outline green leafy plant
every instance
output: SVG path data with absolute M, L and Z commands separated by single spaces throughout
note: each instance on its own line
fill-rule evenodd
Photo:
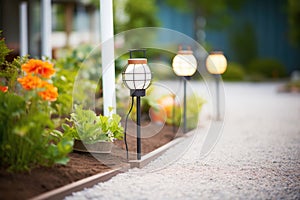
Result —
M 58 94 L 57 89 L 50 80 L 55 71 L 52 64 L 46 61 L 31 59 L 30 60 L 26 57 L 20 57 L 11 62 L 1 60 L 0 77 L 0 156 L 0 167 L 6 168 L 10 171 L 25 171 L 40 165 L 50 166 L 55 163 L 66 164 L 69 159 L 67 156 L 72 150 L 73 142 L 73 138 L 68 135 L 59 134 L 54 130 L 55 126 L 51 118 L 51 114 L 55 111 L 51 108 L 51 104 L 57 99 Z M 5 43 L 0 42 L 0 49 L 5 49 Z
M 80 107 L 76 105 L 75 112 L 71 113 L 71 117 L 67 121 L 71 122 L 71 126 L 64 123 L 62 127 L 66 134 L 72 134 L 74 138 L 82 141 L 87 144 L 92 144 L 101 141 L 113 142 L 116 139 L 120 140 L 123 139 L 123 128 L 120 123 L 121 117 L 117 114 L 112 114 L 109 116 L 105 116 L 101 115 L 97 116 L 94 111 L 90 110 L 85 110 Z
M 59 131 L 57 130 L 53 130 L 50 134 L 49 140 L 51 141 L 48 145 L 46 149 L 46 152 L 45 157 L 48 161 L 48 165 L 59 164 L 63 164 L 63 165 L 68 163 L 70 159 L 67 155 L 71 152 L 72 152 L 73 148 L 74 141 L 72 135 L 68 134 L 63 134 Z
M 57 100 L 52 106 L 57 110 L 59 116 L 65 116 L 67 115 L 71 112 L 72 108 L 72 104 L 69 102 L 72 102 L 72 95 L 75 78 L 82 62 L 87 54 L 82 54 L 80 50 L 73 50 L 69 52 L 62 58 L 59 58 L 56 62 L 56 67 L 57 71 L 53 78 L 53 80 L 56 84 L 56 88 L 57 87 L 60 94 Z
M 11 50 L 7 47 L 5 43 L 5 39 L 4 38 L 0 38 L 0 62 L 1 66 L 5 61 L 5 57 L 13 50 Z M 2 33 L 2 32 L 1 30 L 0 33 L 0 37 Z
M 89 45 L 81 45 L 75 49 L 70 49 L 65 51 L 63 57 L 57 59 L 55 63 L 56 69 L 56 73 L 52 78 L 55 84 L 58 89 L 59 95 L 57 99 L 52 105 L 53 108 L 57 110 L 58 115 L 61 117 L 65 117 L 72 112 L 72 100 L 89 101 L 89 99 L 83 99 L 87 96 L 82 94 L 82 92 L 87 92 L 84 90 L 88 89 L 94 92 L 95 88 L 91 88 L 91 84 L 98 84 L 96 83 L 92 83 L 92 80 L 98 80 L 98 77 L 92 77 L 96 74 L 97 67 L 95 66 L 100 66 L 99 55 L 98 53 L 89 54 L 93 51 L 93 47 Z M 77 88 L 75 94 L 73 91 L 75 80 L 79 70 L 84 67 L 84 70 L 80 70 L 85 72 L 84 76 L 86 81 L 82 81 L 79 86 L 83 88 L 81 89 Z
M 28 170 L 36 166 L 41 165 L 49 166 L 55 163 L 66 164 L 68 160 L 67 155 L 72 150 L 73 142 L 73 138 L 63 135 L 54 134 L 54 124 L 51 118 L 51 102 L 56 100 L 57 95 L 57 89 L 44 78 L 42 78 L 43 75 L 47 76 L 49 74 L 44 74 L 40 76 L 35 73 L 31 73 L 27 70 L 26 74 L 18 78 L 16 83 L 11 85 L 16 85 L 16 88 L 11 88 L 4 92 L 0 92 L 0 116 L 1 120 L 0 125 L 1 136 L 0 143 L 0 149 L 1 165 L 12 171 L 19 171 Z M 28 66 L 30 62 L 40 61 L 38 60 L 30 60 L 22 65 L 22 70 L 24 70 L 26 65 Z M 35 64 L 31 64 L 30 69 L 34 68 Z M 37 63 L 45 63 L 41 61 Z M 40 64 L 39 67 L 44 68 Z

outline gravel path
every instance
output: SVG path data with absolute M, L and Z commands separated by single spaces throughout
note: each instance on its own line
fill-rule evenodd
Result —
M 226 107 L 225 123 L 221 138 L 211 153 L 203 159 L 198 158 L 201 146 L 210 124 L 205 113 L 202 119 L 202 127 L 195 131 L 195 137 L 190 137 L 165 153 L 165 154 L 142 169 L 133 169 L 128 172 L 117 175 L 107 182 L 96 185 L 92 188 L 78 192 L 66 198 L 67 200 L 76 199 L 156 199 L 235 199 L 300 199 L 300 94 L 294 94 L 276 93 L 277 84 L 257 84 L 245 83 L 239 84 L 225 83 Z M 179 159 L 175 162 L 169 163 L 175 155 Z M 187 150 L 183 156 L 178 157 L 183 150 Z M 169 164 L 162 169 L 156 170 L 165 164 Z

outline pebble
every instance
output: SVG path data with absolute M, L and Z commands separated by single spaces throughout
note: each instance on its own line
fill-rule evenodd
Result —
M 91 188 L 75 193 L 71 196 L 65 197 L 66 200 L 89 199 L 129 199 L 147 200 L 180 199 L 270 199 L 300 199 L 300 105 L 300 95 L 277 93 L 278 83 L 225 83 L 226 100 L 225 121 L 222 135 L 214 149 L 204 158 L 200 158 L 201 145 L 205 139 L 205 135 L 208 131 L 210 126 L 209 121 L 203 121 L 200 130 L 195 132 L 196 138 L 186 138 L 184 142 L 177 145 L 142 169 L 132 169 L 125 173 L 117 175 L 107 182 L 100 183 Z M 195 83 L 195 88 L 204 87 Z M 186 151 L 183 155 L 178 152 Z

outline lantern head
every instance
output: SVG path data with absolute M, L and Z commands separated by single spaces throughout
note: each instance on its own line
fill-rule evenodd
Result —
M 192 51 L 190 50 L 179 50 L 177 55 L 173 58 L 173 60 L 172 64 L 173 70 L 177 76 L 181 76 L 188 77 L 192 76 L 196 71 L 197 69 L 197 62 L 195 57 L 194 56 Z
M 131 58 L 129 59 L 128 60 L 128 64 L 122 74 L 122 79 L 124 84 L 131 92 L 131 96 L 145 96 L 145 89 L 146 89 L 150 86 L 152 77 L 152 74 L 147 64 L 147 59 L 145 58 Z
M 222 74 L 226 71 L 227 65 L 227 61 L 225 57 L 221 51 L 215 51 L 210 53 L 206 60 L 206 66 L 209 73 L 214 74 Z

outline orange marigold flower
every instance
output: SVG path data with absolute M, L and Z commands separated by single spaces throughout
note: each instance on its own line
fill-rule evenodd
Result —
M 38 74 L 45 78 L 51 78 L 49 77 L 55 73 L 55 69 L 53 68 L 53 64 L 48 62 L 35 59 L 30 59 L 28 62 L 22 65 L 22 70 L 29 74 L 31 73 Z
M 42 83 L 42 87 L 45 87 L 45 90 L 38 93 L 40 97 L 44 100 L 49 101 L 56 101 L 56 100 L 58 96 L 57 88 L 55 87 L 51 84 L 47 82 L 43 81 Z
M 25 90 L 30 90 L 35 89 L 41 87 L 42 81 L 39 77 L 35 76 L 33 76 L 30 74 L 27 75 L 22 78 L 19 78 L 17 79 L 18 81 L 22 86 Z
M 3 92 L 7 92 L 8 90 L 8 86 L 1 86 L 0 84 L 0 91 Z

